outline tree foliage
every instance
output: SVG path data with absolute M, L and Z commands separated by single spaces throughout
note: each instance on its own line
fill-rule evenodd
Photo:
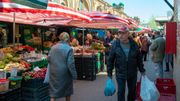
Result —
M 149 21 L 148 23 L 149 27 L 153 29 L 157 29 L 158 28 L 157 24 L 155 20 L 155 18 L 156 17 L 152 16 Z

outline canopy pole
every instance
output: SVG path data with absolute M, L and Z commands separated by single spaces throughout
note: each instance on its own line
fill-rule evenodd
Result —
M 15 22 L 16 19 L 14 18 L 16 17 L 15 12 L 13 12 L 13 46 L 15 46 L 15 29 L 16 31 L 15 27 L 16 29 Z
M 84 33 L 85 35 L 84 28 L 85 30 L 84 25 L 84 20 L 83 22 L 83 55 L 84 53 L 84 49 L 85 45 L 84 47 L 85 43 L 85 36 Z

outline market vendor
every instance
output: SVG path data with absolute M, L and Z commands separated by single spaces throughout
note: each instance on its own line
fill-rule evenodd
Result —
M 79 44 L 78 40 L 74 37 L 72 33 L 70 33 L 70 40 L 69 44 L 74 47 L 79 46 Z
M 74 47 L 79 46 L 79 43 L 77 39 L 75 38 L 74 38 L 70 41 L 70 45 Z
M 86 37 L 85 45 L 88 46 L 90 46 L 92 44 L 93 40 L 93 38 L 91 34 L 87 34 Z

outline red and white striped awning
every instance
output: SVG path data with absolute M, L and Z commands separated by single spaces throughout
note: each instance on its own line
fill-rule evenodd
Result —
M 101 21 L 102 23 L 102 21 L 107 22 L 119 22 L 119 23 L 128 25 L 129 23 L 129 21 L 118 16 L 113 15 L 108 13 L 94 12 L 93 13 L 89 13 L 88 16 L 90 16 L 93 20 L 95 22 Z
M 133 28 L 138 28 L 138 23 L 134 20 L 131 18 L 127 18 L 128 22 L 129 20 L 129 25 L 128 25 L 130 29 Z
M 77 20 L 88 21 L 86 22 L 91 21 L 91 18 L 88 16 L 84 14 L 80 13 L 76 11 L 63 6 L 55 3 L 51 2 L 48 3 L 48 6 L 46 10 L 44 9 L 39 9 L 33 8 L 18 4 L 14 3 L 13 3 L 9 0 L 1 0 L 0 3 L 0 12 L 3 12 L 1 13 L 0 14 L 0 21 L 5 21 L 12 22 L 13 20 L 13 13 L 10 12 L 15 12 L 16 18 L 16 22 L 18 23 L 22 23 L 22 22 L 26 24 L 35 24 L 36 20 L 37 21 L 43 20 L 47 18 L 48 19 L 58 19 L 56 18 L 63 20 Z M 59 22 L 60 24 L 60 21 Z
M 152 29 L 147 27 L 139 26 L 139 28 L 142 28 L 142 31 L 147 32 L 151 32 L 152 30 Z
M 68 24 L 73 25 L 78 27 L 93 28 L 99 28 L 103 29 L 112 28 L 116 28 L 121 26 L 124 25 L 128 26 L 129 21 L 120 17 L 110 14 L 106 13 L 98 12 L 91 12 L 93 13 L 84 12 L 87 16 L 91 17 L 92 21 L 90 22 L 74 21 L 72 21 Z

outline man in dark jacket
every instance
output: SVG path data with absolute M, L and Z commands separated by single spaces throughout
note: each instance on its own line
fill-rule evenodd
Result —
M 127 81 L 128 91 L 128 101 L 135 101 L 136 97 L 136 92 L 137 74 L 137 70 L 138 68 L 142 75 L 144 75 L 145 71 L 145 70 L 143 67 L 143 63 L 141 54 L 138 46 L 136 42 L 129 38 L 129 30 L 126 26 L 119 28 L 118 34 L 119 40 L 116 40 L 113 44 L 110 53 L 107 68 L 108 66 L 108 75 L 111 79 L 112 77 L 112 72 L 115 66 L 116 73 L 116 77 L 118 88 L 118 101 L 125 101 L 125 93 L 126 83 Z

